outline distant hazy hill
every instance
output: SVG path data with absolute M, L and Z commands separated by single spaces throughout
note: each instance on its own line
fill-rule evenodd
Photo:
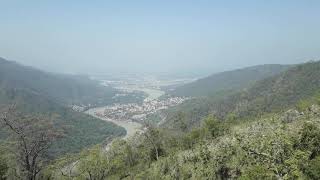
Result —
M 174 125 L 177 119 L 182 116 L 186 118 L 189 124 L 198 124 L 202 118 L 209 114 L 213 114 L 221 119 L 234 118 L 238 119 L 255 116 L 266 113 L 281 111 L 285 110 L 290 107 L 294 106 L 301 100 L 307 99 L 313 96 L 320 91 L 320 62 L 310 62 L 294 66 L 283 72 L 256 82 L 239 92 L 226 96 L 222 99 L 219 99 L 207 97 L 203 97 L 190 100 L 180 106 L 177 107 L 166 112 L 168 122 L 164 125 L 169 127 Z
M 16 63 L 0 59 L 0 105 L 16 104 L 19 112 L 36 115 L 39 114 L 44 115 L 49 120 L 53 121 L 56 127 L 61 130 L 63 134 L 63 138 L 58 140 L 49 152 L 52 157 L 67 153 L 77 152 L 84 148 L 104 141 L 107 137 L 125 135 L 124 129 L 112 123 L 105 122 L 82 113 L 75 112 L 66 106 L 70 104 L 86 104 L 91 103 L 93 104 L 106 103 L 110 100 L 114 93 L 114 89 L 110 88 L 105 88 L 92 81 L 79 79 L 62 75 L 57 75 L 40 71 L 29 67 L 22 66 Z M 0 128 L 0 140 L 7 138 L 7 132 Z
M 104 104 L 108 104 L 111 99 L 116 92 L 116 90 L 110 87 L 104 87 L 98 84 L 97 82 L 90 80 L 86 77 L 82 77 L 57 74 L 49 73 L 45 72 L 29 67 L 23 66 L 17 63 L 0 58 L 0 87 L 9 89 L 22 90 L 41 95 L 52 99 L 56 101 L 67 105 L 74 104 L 98 104 L 96 103 Z
M 225 93 L 229 93 L 242 88 L 246 87 L 250 84 L 262 79 L 272 76 L 281 72 L 287 69 L 289 67 L 286 65 L 260 65 L 246 68 L 229 71 L 223 72 L 216 74 L 210 76 L 182 86 L 178 87 L 175 90 L 167 92 L 171 95 L 180 96 L 206 96 L 213 95 L 218 92 Z

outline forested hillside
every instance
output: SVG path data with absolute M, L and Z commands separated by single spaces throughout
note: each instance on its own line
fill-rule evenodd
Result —
M 37 94 L 31 93 L 21 90 L 5 90 L 1 89 L 0 95 L 5 98 L 5 102 L 2 97 L 1 102 L 2 107 L 14 104 L 16 105 L 16 111 L 26 115 L 37 117 L 38 116 L 43 117 L 45 121 L 49 121 L 54 124 L 54 128 L 58 130 L 61 135 L 61 138 L 54 142 L 49 154 L 50 158 L 55 158 L 58 156 L 68 153 L 73 153 L 78 152 L 85 148 L 96 144 L 101 143 L 109 137 L 117 137 L 125 134 L 126 133 L 124 129 L 112 123 L 106 122 L 100 120 L 80 112 L 76 112 L 46 97 Z M 4 140 L 8 137 L 8 133 L 2 126 L 0 130 L 1 135 L 0 139 Z
M 62 158 L 47 168 L 43 177 L 86 179 L 86 178 L 101 179 L 245 179 L 320 179 L 320 173 L 320 132 L 320 96 L 319 92 L 320 84 L 320 62 L 310 62 L 292 67 L 282 73 L 257 82 L 243 91 L 219 100 L 211 100 L 207 98 L 200 99 L 196 98 L 171 111 L 172 115 L 167 117 L 167 123 L 159 127 L 148 125 L 146 131 L 127 141 L 119 140 L 114 142 L 109 150 L 105 152 L 98 146 L 82 153 L 78 156 Z M 71 173 L 60 174 L 61 169 L 75 160 L 80 158 L 76 175 Z
M 229 97 L 218 103 L 213 108 L 215 114 L 219 117 L 226 117 L 229 113 L 233 113 L 237 117 L 241 117 L 254 116 L 260 114 L 284 110 L 285 109 L 293 106 L 302 100 L 310 98 L 320 92 L 320 61 L 316 62 L 310 62 L 298 65 L 280 74 L 273 77 L 267 78 L 254 84 L 252 87 L 239 93 Z
M 292 109 L 284 113 L 278 113 L 268 114 L 261 117 L 251 118 L 245 121 L 232 120 L 220 121 L 211 115 L 204 119 L 200 127 L 187 131 L 183 128 L 172 130 L 164 128 L 158 128 L 150 127 L 145 133 L 127 141 L 121 140 L 115 141 L 108 152 L 104 152 L 99 146 L 87 151 L 76 157 L 68 157 L 61 159 L 49 166 L 43 177 L 53 177 L 53 179 L 69 178 L 78 179 L 85 179 L 89 178 L 96 179 L 245 179 L 320 179 L 320 153 L 319 149 L 320 141 L 320 98 L 317 98 L 317 103 L 307 107 L 302 112 Z M 67 173 L 59 173 L 64 166 L 79 158 L 77 174 Z
M 204 96 L 216 96 L 216 93 L 220 93 L 220 95 L 225 94 L 229 94 L 235 91 L 237 91 L 252 84 L 257 81 L 280 73 L 287 69 L 290 66 L 286 65 L 278 65 L 262 65 L 256 66 L 240 69 L 218 73 L 210 76 L 182 86 L 178 87 L 171 91 L 167 91 L 169 95 L 178 96 L 197 96 L 195 97 Z
M 112 97 L 116 91 L 111 88 L 105 88 L 88 79 L 80 80 L 74 77 L 48 73 L 28 67 L 22 66 L 16 63 L 0 59 L 0 109 L 15 104 L 15 111 L 28 116 L 37 117 L 41 117 L 45 121 L 53 124 L 55 130 L 59 131 L 60 137 L 55 141 L 50 149 L 48 156 L 52 158 L 68 153 L 78 152 L 87 147 L 103 142 L 108 137 L 117 137 L 125 134 L 125 130 L 111 123 L 102 121 L 87 115 L 72 110 L 68 105 L 73 104 L 86 105 L 90 104 L 94 105 L 112 103 Z M 3 124 L 0 127 L 0 140 L 6 140 L 9 136 L 8 130 L 4 129 Z
M 26 91 L 46 97 L 65 105 L 77 104 L 75 105 L 102 104 L 107 104 L 111 102 L 113 97 L 117 91 L 110 87 L 104 87 L 100 85 L 96 82 L 88 79 L 88 77 L 82 76 L 80 77 L 68 75 L 56 74 L 44 72 L 30 67 L 23 66 L 14 62 L 10 61 L 0 58 L 0 88 L 12 89 L 17 90 L 22 90 Z
M 199 125 L 200 120 L 208 114 L 213 114 L 220 119 L 241 119 L 273 112 L 278 112 L 294 106 L 301 100 L 310 98 L 319 92 L 320 84 L 320 62 L 310 62 L 294 66 L 281 73 L 256 82 L 239 92 L 228 95 L 223 95 L 219 98 L 215 97 L 202 97 L 190 100 L 183 104 L 171 110 L 162 112 L 168 120 L 163 126 L 170 127 L 175 126 L 175 121 L 184 116 L 186 120 L 186 124 L 191 125 Z

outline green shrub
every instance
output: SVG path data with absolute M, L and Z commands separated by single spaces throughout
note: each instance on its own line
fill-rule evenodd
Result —
M 301 100 L 296 104 L 296 109 L 297 107 L 298 111 L 302 112 L 307 110 L 307 108 L 308 108 L 312 105 L 312 101 L 308 100 Z
M 272 171 L 268 169 L 265 167 L 259 165 L 255 165 L 255 166 L 250 167 L 244 172 L 240 178 L 242 180 L 252 180 L 256 179 L 263 180 L 268 180 L 277 179 Z
M 320 156 L 317 156 L 317 157 L 309 162 L 305 170 L 305 174 L 311 179 L 320 179 Z
M 4 157 L 0 156 L 0 180 L 3 180 L 7 178 L 5 178 L 8 168 L 8 166 Z
M 302 128 L 299 135 L 300 135 L 298 146 L 301 149 L 308 151 L 312 152 L 311 153 L 310 159 L 312 159 L 320 153 L 320 128 L 315 125 L 311 123 L 305 123 Z
M 204 129 L 210 136 L 214 138 L 222 135 L 226 132 L 228 128 L 227 127 L 225 123 L 218 120 L 212 115 L 209 115 L 204 121 Z

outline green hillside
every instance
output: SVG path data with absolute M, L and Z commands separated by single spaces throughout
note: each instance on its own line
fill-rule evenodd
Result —
M 272 76 L 257 82 L 242 91 L 222 99 L 195 98 L 174 109 L 167 110 L 167 122 L 159 127 L 149 126 L 146 132 L 126 141 L 120 140 L 114 142 L 107 153 L 103 153 L 100 147 L 96 147 L 82 153 L 80 157 L 79 166 L 80 172 L 76 179 L 87 179 L 90 172 L 90 178 L 115 179 L 241 179 L 245 180 L 254 179 L 320 179 L 320 173 L 320 132 L 320 62 L 310 62 L 297 65 L 280 74 Z M 65 163 L 71 163 L 73 159 L 65 158 L 51 165 L 46 174 L 51 175 L 63 167 Z M 55 179 L 62 178 L 58 174 Z
M 79 77 L 77 76 L 66 75 L 49 73 L 38 70 L 31 67 L 23 66 L 14 62 L 10 61 L 0 58 L 0 88 L 15 89 L 19 89 L 44 96 L 56 101 L 65 105 L 75 104 L 79 105 L 98 104 L 109 104 L 117 91 L 110 87 L 104 87 L 98 84 L 98 82 L 93 81 L 84 76 Z
M 54 123 L 57 130 L 61 132 L 63 138 L 59 138 L 54 144 L 50 150 L 49 156 L 52 158 L 68 153 L 73 153 L 81 151 L 83 149 L 102 142 L 110 137 L 116 137 L 124 135 L 126 133 L 124 129 L 112 123 L 106 122 L 100 120 L 85 114 L 73 111 L 46 97 L 40 96 L 38 94 L 34 94 L 21 90 L 2 90 L 0 92 L 0 97 L 6 97 L 7 106 L 8 105 L 13 103 L 17 105 L 17 111 L 30 115 L 39 116 L 43 116 Z M 1 129 L 2 134 L 1 139 L 4 140 L 7 136 L 5 129 Z M 4 101 L 1 100 L 2 106 Z
M 292 109 L 284 113 L 274 113 L 254 118 L 250 118 L 246 121 L 231 120 L 219 121 L 211 115 L 205 118 L 199 127 L 186 132 L 182 129 L 150 128 L 142 135 L 128 141 L 120 140 L 113 143 L 110 150 L 105 154 L 100 147 L 96 147 L 82 153 L 79 157 L 79 174 L 74 179 L 84 179 L 88 178 L 101 179 L 197 179 L 241 179 L 245 180 L 258 179 L 320 179 L 320 152 L 319 148 L 320 142 L 320 98 L 317 98 L 319 104 L 313 104 L 303 111 Z M 54 179 L 64 178 L 57 173 L 67 163 L 73 162 L 73 158 L 64 158 L 51 165 L 47 170 L 45 177 L 53 175 Z M 73 178 L 67 175 L 65 178 Z
M 265 113 L 281 111 L 287 108 L 295 106 L 299 101 L 310 98 L 320 92 L 320 61 L 316 62 L 309 62 L 295 66 L 280 74 L 260 81 L 256 83 L 251 87 L 227 98 L 217 103 L 212 107 L 213 113 L 220 117 L 226 117 L 229 113 L 233 113 L 237 117 L 243 117 L 254 116 Z
M 286 69 L 290 66 L 284 65 L 259 65 L 261 66 L 256 66 L 240 69 L 214 74 L 210 76 L 196 81 L 191 83 L 180 86 L 171 91 L 168 91 L 168 94 L 175 96 L 207 96 L 214 95 L 219 92 L 225 94 L 229 94 L 233 92 L 248 86 L 259 80 L 278 74 Z
M 181 117 L 185 117 L 186 124 L 190 127 L 200 125 L 200 121 L 209 114 L 213 114 L 220 119 L 244 119 L 253 116 L 261 115 L 267 113 L 281 111 L 294 106 L 301 100 L 309 98 L 318 93 L 320 86 L 319 80 L 320 74 L 320 62 L 310 62 L 294 66 L 281 73 L 261 80 L 251 84 L 247 87 L 229 94 L 221 91 L 214 93 L 210 96 L 198 97 L 191 99 L 176 107 L 159 112 L 158 113 L 161 117 L 165 116 L 167 120 L 162 126 L 170 128 L 170 127 L 179 126 L 178 122 Z
M 29 115 L 36 116 L 43 116 L 54 124 L 56 129 L 61 133 L 62 137 L 55 142 L 50 150 L 49 154 L 52 159 L 64 154 L 78 152 L 83 149 L 102 142 L 107 138 L 121 136 L 126 133 L 124 129 L 112 123 L 106 122 L 100 120 L 84 114 L 73 111 L 66 105 L 75 103 L 84 104 L 101 104 L 112 103 L 111 98 L 116 91 L 111 88 L 105 88 L 89 80 L 78 80 L 73 77 L 68 77 L 64 75 L 57 75 L 44 72 L 4 60 L 0 60 L 0 103 L 1 107 L 16 104 L 16 111 Z M 0 140 L 5 140 L 8 136 L 7 132 L 1 125 L 0 134 Z

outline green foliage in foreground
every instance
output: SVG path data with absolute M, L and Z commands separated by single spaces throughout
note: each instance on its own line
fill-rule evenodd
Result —
M 148 131 L 129 141 L 119 140 L 115 141 L 107 152 L 98 147 L 82 153 L 79 157 L 78 165 L 76 173 L 62 176 L 59 169 L 66 166 L 59 166 L 59 161 L 51 166 L 49 173 L 53 179 L 91 179 L 126 179 L 245 179 L 320 179 L 320 156 L 319 152 L 320 138 L 320 112 L 305 111 L 303 115 L 297 114 L 294 120 L 289 122 L 284 121 L 285 114 L 271 114 L 253 120 L 235 124 L 232 120 L 222 122 L 209 115 L 203 122 L 201 126 L 190 131 L 178 130 L 172 131 L 167 129 L 155 128 L 150 127 Z M 69 164 L 75 160 L 70 159 Z M 154 155 L 158 153 L 158 158 Z
M 310 176 L 310 179 L 320 179 L 320 156 L 319 156 L 314 159 L 310 161 L 309 162 L 306 167 L 305 170 L 306 173 L 309 178 Z

